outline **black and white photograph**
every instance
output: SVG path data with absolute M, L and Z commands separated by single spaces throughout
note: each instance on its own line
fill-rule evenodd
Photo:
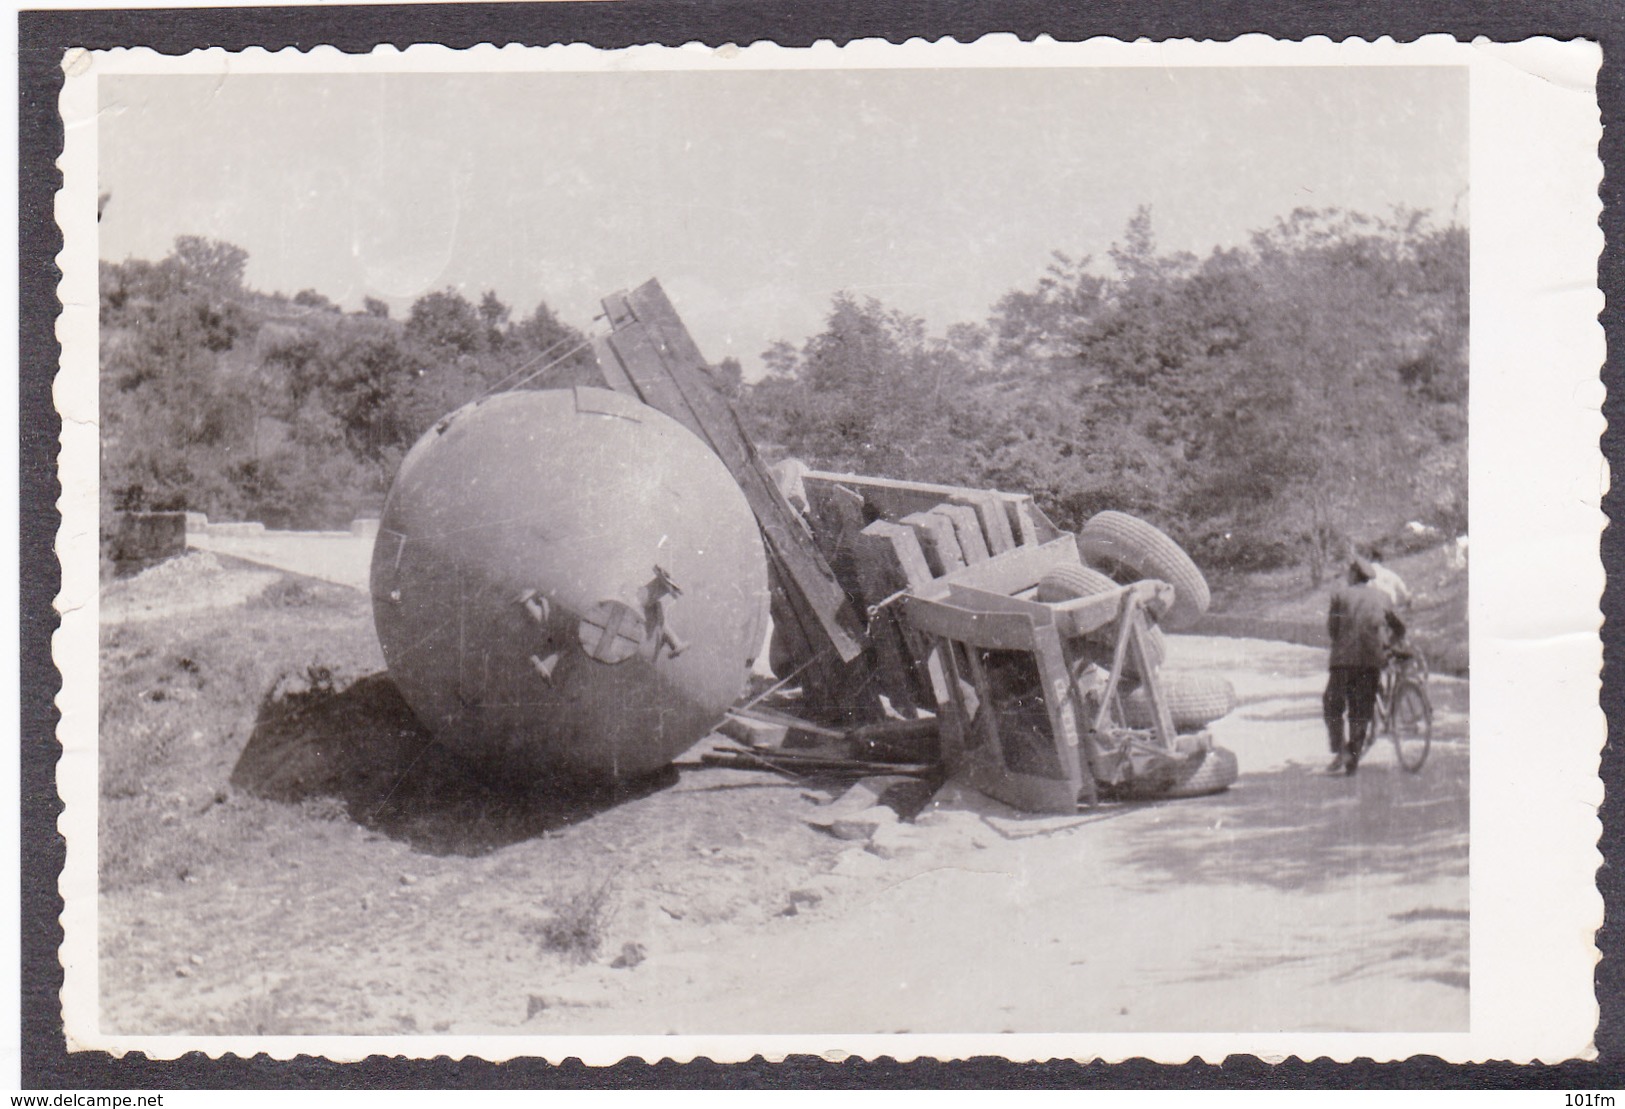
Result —
M 860 1054 L 1185 1059 L 1198 1052 L 1392 1057 L 1583 1056 L 1593 1020 L 1587 933 L 1545 947 L 1544 996 L 1507 985 L 1520 933 L 1600 917 L 1583 820 L 1602 732 L 1594 672 L 1599 564 L 1504 599 L 1529 546 L 1601 530 L 1601 512 L 1527 472 L 1597 430 L 1589 333 L 1550 348 L 1551 397 L 1532 400 L 1505 367 L 1505 211 L 1480 189 L 1490 152 L 1484 64 L 1444 44 L 1194 44 L 1163 50 L 1010 43 L 400 53 L 369 57 L 89 54 L 68 61 L 63 113 L 95 117 L 65 157 L 64 347 L 64 518 L 100 535 L 97 568 L 64 559 L 63 712 L 69 1046 L 162 1053 L 256 1049 L 357 1058 L 367 1050 L 545 1055 L 753 1054 L 799 1044 Z M 1567 844 L 1544 871 L 1505 843 L 1505 794 L 1524 794 L 1528 849 Z M 1542 1037 L 1492 1031 L 1528 1025 L 1512 998 L 1548 1006 Z M 1528 735 L 1507 698 L 1563 726 Z M 1595 76 L 1585 47 L 1544 61 Z M 1595 285 L 1595 255 L 1553 268 Z M 1529 901 L 1557 905 L 1551 923 L 1522 922 Z

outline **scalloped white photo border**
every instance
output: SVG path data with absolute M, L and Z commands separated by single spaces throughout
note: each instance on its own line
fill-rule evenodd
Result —
M 1431 1053 L 1452 1062 L 1593 1058 L 1595 934 L 1604 914 L 1596 887 L 1600 753 L 1606 730 L 1600 703 L 1601 500 L 1610 476 L 1601 451 L 1604 343 L 1597 276 L 1601 231 L 1597 44 L 1543 39 L 1508 44 L 1450 39 L 1279 42 L 1256 34 L 1228 42 L 1021 41 L 998 34 L 971 43 L 858 41 L 844 46 L 644 46 L 610 52 L 588 46 L 377 49 L 369 54 L 206 50 L 174 58 L 143 48 L 67 53 L 60 105 L 66 136 L 56 214 L 63 233 L 59 367 L 53 396 L 62 418 L 59 628 L 52 647 L 61 675 L 58 786 L 64 805 L 63 1017 L 70 1048 L 172 1058 L 189 1051 L 353 1060 L 371 1055 L 575 1058 L 604 1065 L 625 1058 L 736 1061 L 761 1056 L 937 1058 L 1222 1060 L 1226 1055 L 1386 1060 Z M 1470 618 L 1472 689 L 1470 1031 L 1444 1034 L 1276 1033 L 968 1035 L 187 1037 L 108 1035 L 98 1029 L 97 896 L 98 393 L 97 82 L 104 75 L 375 72 L 478 72 L 1105 66 L 1400 66 L 1461 66 L 1469 72 L 1471 185 Z

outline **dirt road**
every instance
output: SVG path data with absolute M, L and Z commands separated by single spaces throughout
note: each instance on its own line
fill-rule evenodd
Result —
M 326 670 L 377 671 L 365 596 L 328 586 L 302 609 L 305 593 L 271 590 L 274 602 L 194 615 L 188 623 L 104 622 L 104 689 L 138 673 L 136 703 L 103 723 L 103 888 L 100 923 L 104 1030 L 134 1033 L 600 1033 L 1465 1029 L 1468 1015 L 1468 756 L 1465 682 L 1435 679 L 1439 740 L 1421 775 L 1404 774 L 1381 746 L 1353 778 L 1328 776 L 1319 708 L 1323 652 L 1257 641 L 1170 637 L 1170 668 L 1224 672 L 1244 703 L 1212 730 L 1240 759 L 1240 782 L 1216 798 L 1109 806 L 1068 818 L 1030 818 L 950 787 L 912 823 L 886 829 L 873 844 L 841 840 L 809 824 L 832 794 L 743 770 L 691 770 L 657 779 L 626 795 L 573 803 L 493 792 L 427 743 L 384 677 L 324 678 Z M 318 676 L 309 689 L 262 697 L 291 660 Z M 135 784 L 125 762 L 154 751 Z
M 1119 807 L 1069 818 L 1022 817 L 976 795 L 950 790 L 892 844 L 893 859 L 849 848 L 822 882 L 821 911 L 720 936 L 668 934 L 669 951 L 630 974 L 595 972 L 583 980 L 595 1002 L 587 1012 L 550 1014 L 539 1024 L 560 1031 L 817 1031 L 1422 1030 L 1465 1028 L 1467 1019 L 1466 746 L 1442 743 L 1420 776 L 1403 773 L 1384 747 L 1351 779 L 1324 775 L 1318 703 L 1322 661 L 1313 651 L 1249 641 L 1174 638 L 1171 666 L 1224 669 L 1254 700 L 1215 728 L 1219 741 L 1241 752 L 1243 778 L 1223 797 Z M 1450 711 L 1444 729 L 1463 740 L 1465 721 Z

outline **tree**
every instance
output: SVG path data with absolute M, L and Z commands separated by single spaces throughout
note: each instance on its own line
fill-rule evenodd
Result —
M 262 358 L 266 381 L 276 386 L 266 402 L 269 409 L 293 428 L 319 411 L 332 429 L 310 439 L 340 441 L 348 453 L 367 464 L 401 454 L 420 430 L 407 415 L 407 398 L 424 367 L 420 357 L 404 342 L 400 329 L 369 317 L 348 317 L 332 328 L 301 333 L 269 347 Z
M 390 315 L 390 309 L 387 303 L 379 299 L 368 296 L 363 299 L 363 313 L 369 316 L 380 319 L 388 319 Z
M 292 303 L 299 306 L 324 311 L 337 313 L 341 310 L 337 304 L 327 297 L 313 289 L 304 289 L 295 294 L 292 299 Z
M 406 334 L 415 343 L 437 353 L 474 354 L 487 348 L 487 328 L 474 306 L 454 288 L 428 293 L 413 303 L 405 327 Z
M 743 410 L 757 436 L 821 466 L 903 478 L 929 477 L 961 472 L 962 436 L 959 402 L 979 368 L 977 360 L 986 345 L 985 334 L 976 329 L 960 329 L 953 341 L 928 338 L 923 321 L 887 308 L 876 300 L 840 293 L 834 297 L 824 330 L 807 341 L 799 351 L 780 342 L 763 355 L 770 373 L 746 391 Z
M 1456 327 L 1442 320 L 1457 317 L 1465 335 L 1465 296 L 1455 317 L 1455 289 L 1465 293 L 1465 269 L 1429 289 L 1422 263 L 1433 235 L 1412 215 L 1386 221 L 1344 212 L 1300 210 L 1255 236 L 1249 258 L 1257 295 L 1245 341 L 1222 381 L 1228 416 L 1209 427 L 1209 476 L 1196 490 L 1211 503 L 1299 538 L 1316 585 L 1356 534 L 1414 510 L 1411 479 L 1441 439 L 1441 426 L 1454 422 L 1440 398 L 1418 382 L 1417 355 Z
M 505 355 L 514 375 L 514 387 L 535 388 L 601 383 L 598 373 L 596 357 L 582 332 L 561 321 L 544 301 L 538 304 L 533 312 L 507 329 Z
M 176 238 L 170 257 L 165 260 L 175 268 L 187 283 L 208 287 L 221 292 L 241 291 L 248 258 L 247 251 L 234 245 L 194 235 L 184 235 Z
M 503 346 L 505 330 L 508 326 L 511 310 L 498 297 L 494 290 L 486 290 L 483 295 L 478 308 L 478 314 L 486 329 L 485 343 L 488 349 L 496 349 Z

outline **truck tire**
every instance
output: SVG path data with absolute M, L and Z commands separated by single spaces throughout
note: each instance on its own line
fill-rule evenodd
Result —
M 1119 588 L 1118 583 L 1098 571 L 1076 564 L 1062 564 L 1048 571 L 1038 584 L 1036 599 L 1045 603 L 1057 603 L 1101 593 Z M 1149 623 L 1144 641 L 1151 666 L 1159 669 L 1166 658 L 1166 639 L 1160 627 Z M 1125 667 L 1125 672 L 1133 681 L 1138 679 L 1137 667 L 1131 657 Z M 1115 647 L 1115 642 L 1106 637 L 1090 636 L 1091 641 Z
M 1047 572 L 1037 587 L 1036 598 L 1039 602 L 1054 603 L 1094 595 L 1120 588 L 1119 583 L 1100 571 L 1078 564 L 1062 564 Z M 1160 621 L 1170 607 L 1158 598 L 1146 607 L 1147 614 L 1154 621 Z
M 1202 754 L 1189 759 L 1173 768 L 1171 774 L 1157 776 L 1151 779 L 1129 784 L 1121 793 L 1125 798 L 1141 800 L 1197 797 L 1222 792 L 1235 782 L 1240 775 L 1236 756 L 1227 748 L 1214 746 Z
M 1160 621 L 1172 631 L 1187 627 L 1207 611 L 1211 601 L 1209 588 L 1200 570 L 1180 546 L 1154 526 L 1136 517 L 1118 511 L 1104 511 L 1091 518 L 1077 533 L 1079 550 L 1087 560 L 1120 582 L 1147 579 L 1161 580 L 1174 587 L 1175 603 Z
M 1062 564 L 1048 571 L 1037 585 L 1036 600 L 1046 603 L 1057 603 L 1098 594 L 1119 588 L 1118 584 L 1105 574 L 1079 564 Z
M 1162 685 L 1176 732 L 1184 733 L 1199 731 L 1211 722 L 1229 714 L 1235 708 L 1237 701 L 1233 686 L 1227 679 L 1216 674 L 1164 674 Z M 1126 724 L 1133 728 L 1151 728 L 1154 718 L 1147 690 L 1140 688 L 1123 697 L 1121 701 Z

